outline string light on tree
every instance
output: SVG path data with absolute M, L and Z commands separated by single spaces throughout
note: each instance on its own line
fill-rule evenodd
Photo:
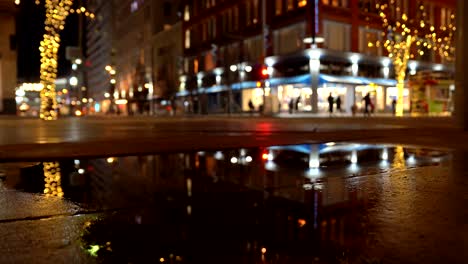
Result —
M 438 29 L 433 25 L 431 25 L 423 4 L 419 6 L 416 17 L 411 18 L 406 14 L 401 12 L 402 8 L 397 5 L 394 0 L 383 0 L 376 3 L 376 7 L 379 11 L 379 17 L 381 18 L 384 38 L 383 45 L 388 53 L 388 57 L 392 60 L 395 72 L 397 83 L 397 93 L 396 116 L 403 116 L 403 95 L 404 85 L 408 63 L 412 59 L 416 59 L 430 52 L 436 52 L 440 58 L 447 62 L 452 62 L 455 54 L 454 41 L 456 27 L 454 26 L 455 20 L 455 15 L 451 14 L 448 26 L 442 26 Z M 380 45 L 380 42 L 373 43 L 369 42 L 367 46 L 372 47 Z
M 40 118 L 47 121 L 56 120 L 58 117 L 58 106 L 56 98 L 55 83 L 57 77 L 58 61 L 58 51 L 60 47 L 61 40 L 60 35 L 65 26 L 65 21 L 69 14 L 74 13 L 82 13 L 92 19 L 94 15 L 83 7 L 76 9 L 72 9 L 73 4 L 73 0 L 44 0 L 46 18 L 44 23 L 45 31 L 39 49 L 41 57 L 40 74 L 41 84 L 43 88 L 40 93 L 41 103 L 40 114 Z M 63 196 L 63 191 L 61 187 L 61 179 L 60 166 L 58 162 L 44 162 L 43 167 L 45 179 L 45 184 L 44 193 L 48 196 Z M 35 2 L 38 6 L 42 1 L 36 0 Z

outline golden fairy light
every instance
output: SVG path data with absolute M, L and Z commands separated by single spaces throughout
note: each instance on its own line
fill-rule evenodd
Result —
M 45 32 L 39 48 L 41 57 L 40 76 L 41 84 L 43 88 L 40 93 L 41 103 L 40 114 L 40 118 L 47 121 L 56 120 L 58 117 L 58 108 L 55 89 L 55 81 L 57 77 L 58 61 L 58 52 L 61 40 L 60 36 L 60 32 L 64 29 L 67 16 L 72 13 L 83 13 L 86 17 L 94 18 L 94 14 L 88 11 L 83 7 L 76 9 L 72 9 L 73 0 L 44 0 L 46 13 L 45 26 Z M 45 179 L 45 184 L 44 193 L 48 196 L 54 196 L 63 197 L 63 192 L 61 185 L 61 181 L 60 164 L 57 162 L 44 162 L 43 167 Z M 35 3 L 40 4 L 40 0 L 36 0 Z
M 420 4 L 418 13 L 415 18 L 408 17 L 408 14 L 402 13 L 400 16 L 397 11 L 402 11 L 401 7 L 396 6 L 395 0 L 385 0 L 376 5 L 379 12 L 379 16 L 382 21 L 383 35 L 385 38 L 383 45 L 388 53 L 388 57 L 392 60 L 395 72 L 397 83 L 397 93 L 396 116 L 403 116 L 403 94 L 407 68 L 410 60 L 419 58 L 427 53 L 435 52 L 440 58 L 447 62 L 452 62 L 454 57 L 455 49 L 453 44 L 454 40 L 456 27 L 454 26 L 455 20 L 455 14 L 450 14 L 448 26 L 442 26 L 438 29 L 430 24 L 430 20 L 426 15 L 425 6 Z M 377 43 L 368 43 L 369 47 L 377 46 Z

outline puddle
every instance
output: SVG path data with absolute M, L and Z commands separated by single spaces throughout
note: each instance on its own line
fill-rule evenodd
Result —
M 0 164 L 2 195 L 27 195 L 21 206 L 31 200 L 30 208 L 24 212 L 11 210 L 0 222 L 0 226 L 8 224 L 12 230 L 26 228 L 44 229 L 48 221 L 56 223 L 49 229 L 59 228 L 64 232 L 55 234 L 53 246 L 39 239 L 35 248 L 24 254 L 23 262 L 32 256 L 59 253 L 81 262 L 132 263 L 414 263 L 462 262 L 463 242 L 466 238 L 466 229 L 456 230 L 465 215 L 464 204 L 466 200 L 465 180 L 459 181 L 462 185 L 451 186 L 451 152 L 386 145 L 343 144 L 330 142 L 326 144 L 286 146 L 206 152 L 180 153 L 135 157 L 110 157 L 88 160 L 60 160 L 60 179 L 44 177 L 42 163 Z M 7 249 L 13 238 L 7 238 L 0 252 L 12 253 Z M 17 247 L 29 241 L 27 236 L 15 240 Z M 15 208 L 15 196 L 6 201 Z

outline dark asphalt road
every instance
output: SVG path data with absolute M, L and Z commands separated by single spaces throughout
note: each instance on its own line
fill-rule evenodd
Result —
M 52 122 L 30 119 L 5 118 L 0 120 L 0 160 L 35 160 L 47 158 L 112 156 L 131 155 L 194 150 L 206 150 L 237 147 L 241 146 L 246 147 L 334 141 L 348 141 L 378 143 L 392 143 L 418 145 L 445 148 L 455 148 L 468 149 L 467 134 L 456 128 L 452 119 L 439 117 L 427 118 L 385 118 L 381 117 L 369 118 L 244 118 L 211 117 L 173 118 L 134 117 L 91 117 L 87 118 L 66 118 Z

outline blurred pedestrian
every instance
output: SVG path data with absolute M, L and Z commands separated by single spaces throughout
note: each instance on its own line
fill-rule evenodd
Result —
M 301 100 L 301 96 L 300 96 L 296 99 L 295 106 L 295 111 L 298 112 L 299 110 L 299 105 Z
M 361 100 L 363 100 L 365 104 L 364 111 L 364 115 L 368 116 L 370 115 L 370 111 L 371 103 L 370 93 L 367 93 L 365 97 Z
M 336 100 L 336 109 L 338 113 L 341 113 L 342 111 L 341 106 L 341 102 L 342 104 L 341 99 L 339 95 Z
M 251 99 L 250 99 L 248 103 L 248 107 L 249 107 L 250 114 L 254 114 L 253 113 L 255 109 L 254 105 Z
M 330 93 L 328 98 L 329 110 L 329 111 L 330 116 L 333 112 L 334 99 L 332 95 L 332 93 Z
M 393 98 L 392 103 L 392 114 L 395 115 L 396 115 L 396 106 L 397 102 L 396 98 Z
M 289 109 L 289 113 L 292 114 L 294 109 L 294 100 L 295 99 L 291 98 L 288 105 Z

